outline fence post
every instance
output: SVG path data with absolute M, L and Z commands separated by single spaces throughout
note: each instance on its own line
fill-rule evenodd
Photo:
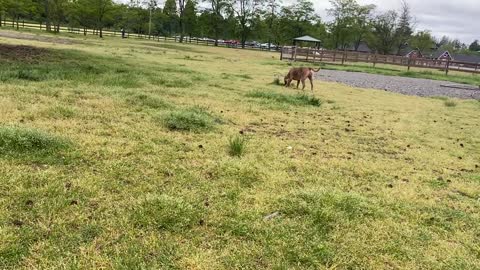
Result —
M 336 50 L 334 50 L 333 61 L 334 63 L 336 60 Z
M 342 65 L 344 65 L 345 61 L 346 56 L 347 58 L 347 53 L 345 48 L 342 55 Z
M 408 59 L 408 69 L 406 70 L 410 71 L 411 65 L 411 56 L 409 56 Z
M 445 73 L 446 71 L 446 75 L 448 75 L 450 63 L 450 59 L 447 59 Z
M 377 60 L 377 53 L 375 53 L 373 61 L 373 67 L 375 68 Z
M 294 56 L 294 60 L 296 63 L 297 57 L 297 48 L 295 45 Z
M 324 50 L 321 50 L 320 57 L 320 62 L 322 62 L 323 58 Z
M 309 55 L 310 51 L 310 48 L 307 49 L 306 61 L 308 62 Z
M 313 54 L 313 63 L 315 64 L 316 57 L 317 51 L 317 49 L 314 49 Z
M 283 48 L 281 49 L 280 60 L 283 60 Z

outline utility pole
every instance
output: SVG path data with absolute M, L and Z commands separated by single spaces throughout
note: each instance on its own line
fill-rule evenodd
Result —
M 152 16 L 152 7 L 150 4 L 150 8 L 149 21 L 149 31 L 148 29 L 149 38 L 149 40 L 151 36 L 151 32 Z

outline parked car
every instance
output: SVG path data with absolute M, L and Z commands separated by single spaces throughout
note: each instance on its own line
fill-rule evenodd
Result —
M 267 43 L 264 43 L 260 45 L 260 48 L 265 49 L 269 49 L 267 48 L 273 49 L 277 49 L 277 46 L 275 44 L 269 43 L 271 44 Z
M 245 44 L 245 46 L 249 47 L 256 48 L 260 47 L 260 43 L 256 41 L 247 41 Z

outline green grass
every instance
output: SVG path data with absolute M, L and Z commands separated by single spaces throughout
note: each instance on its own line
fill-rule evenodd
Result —
M 444 97 L 422 98 L 375 90 L 353 88 L 340 84 L 316 80 L 313 93 L 299 94 L 298 90 L 272 85 L 272 78 L 288 71 L 289 67 L 266 52 L 194 46 L 143 40 L 73 36 L 71 44 L 1 38 L 0 93 L 0 215 L 0 269 L 97 269 L 454 269 L 479 269 L 480 217 L 477 212 L 480 195 L 480 141 L 479 102 Z M 394 67 L 378 65 L 387 73 L 397 73 Z M 63 36 L 47 34 L 51 41 Z M 21 49 L 3 44 L 31 46 Z M 448 107 L 445 102 L 454 102 L 456 107 Z
M 282 94 L 270 91 L 261 91 L 257 90 L 251 92 L 247 94 L 247 97 L 255 98 L 260 99 L 267 100 L 268 102 L 272 102 L 297 106 L 313 106 L 317 107 L 321 106 L 321 101 L 317 98 L 305 95 L 290 95 Z
M 188 109 L 178 110 L 170 112 L 165 116 L 160 119 L 167 128 L 171 130 L 184 131 L 202 132 L 207 131 L 211 131 L 219 121 L 219 120 L 203 109 L 199 108 L 190 108 Z
M 342 65 L 326 64 L 322 65 L 322 69 L 339 70 L 351 72 L 360 72 L 385 75 L 427 79 L 447 81 L 458 83 L 480 86 L 480 74 L 473 74 L 466 72 L 461 72 L 451 71 L 449 75 L 445 75 L 445 72 L 440 70 L 427 70 L 420 68 L 414 68 L 410 71 L 406 71 L 406 67 L 385 65 L 379 64 L 375 67 L 370 64 L 346 63 L 348 64 Z
M 246 140 L 244 137 L 240 136 L 235 136 L 231 138 L 230 137 L 228 147 L 230 155 L 236 157 L 240 157 L 244 154 L 246 146 Z
M 457 103 L 455 101 L 451 100 L 446 100 L 444 103 L 446 107 L 453 107 L 457 106 Z

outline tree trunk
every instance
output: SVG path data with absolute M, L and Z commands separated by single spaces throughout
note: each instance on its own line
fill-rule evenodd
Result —
M 19 30 L 19 16 L 17 16 L 16 25 L 16 29 Z
M 44 0 L 44 4 L 46 20 L 46 31 L 50 32 L 51 30 L 50 14 L 49 11 L 49 2 L 48 0 Z
M 101 25 L 99 30 L 100 32 L 99 31 L 100 34 L 100 38 L 103 38 L 103 28 Z

